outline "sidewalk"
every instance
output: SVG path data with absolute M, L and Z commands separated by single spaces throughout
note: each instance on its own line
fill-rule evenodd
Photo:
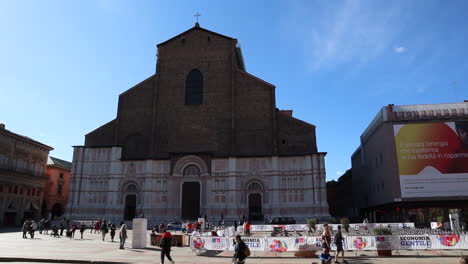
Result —
M 149 238 L 147 249 L 131 249 L 131 230 L 124 250 L 119 250 L 118 237 L 115 242 L 110 242 L 110 236 L 106 235 L 106 241 L 102 241 L 102 236 L 98 234 L 91 234 L 89 230 L 85 231 L 83 240 L 79 239 L 81 233 L 75 232 L 75 240 L 64 237 L 56 238 L 36 232 L 35 239 L 22 239 L 22 232 L 6 232 L 1 229 L 0 238 L 0 262 L 35 262 L 60 263 L 100 263 L 104 264 L 111 263 L 159 263 L 160 257 L 159 248 L 149 245 Z M 358 252 L 345 252 L 349 263 L 376 263 L 383 264 L 416 263 L 441 264 L 458 263 L 460 254 L 468 255 L 468 251 L 461 252 L 455 251 L 446 251 L 442 252 L 432 251 L 421 251 L 419 258 L 416 251 L 400 251 L 400 256 L 386 257 L 376 257 L 374 251 L 360 251 Z M 187 247 L 180 248 L 174 247 L 171 254 L 177 264 L 196 264 L 200 263 L 225 264 L 231 263 L 232 252 L 210 252 L 209 256 L 198 256 Z M 247 260 L 246 264 L 255 263 L 289 263 L 293 264 L 298 263 L 307 264 L 318 262 L 318 258 L 296 258 L 292 252 L 277 254 L 270 252 L 252 252 L 252 256 Z M 148 239 L 150 233 L 148 230 Z

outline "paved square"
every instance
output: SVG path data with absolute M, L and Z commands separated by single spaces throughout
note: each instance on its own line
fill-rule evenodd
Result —
M 88 263 L 92 262 L 99 263 L 159 263 L 160 257 L 160 252 L 158 247 L 148 245 L 145 249 L 131 249 L 131 231 L 129 231 L 129 239 L 126 244 L 126 250 L 119 250 L 119 241 L 111 242 L 109 235 L 104 242 L 100 234 L 91 234 L 89 230 L 85 231 L 83 240 L 80 239 L 80 233 L 76 231 L 74 240 L 65 237 L 57 238 L 36 232 L 35 239 L 22 239 L 22 232 L 8 232 L 0 229 L 0 262 L 29 263 L 37 261 L 51 260 L 49 263 L 68 263 L 67 261 L 78 263 Z M 441 253 L 447 256 L 438 256 L 436 251 L 419 252 L 424 256 L 417 257 L 417 252 L 404 251 L 398 256 L 384 258 L 375 256 L 375 251 L 360 251 L 357 257 L 355 252 L 347 252 L 349 263 L 376 263 L 383 264 L 416 263 L 441 264 L 458 263 L 460 254 L 468 255 L 468 251 L 461 252 L 455 251 L 447 251 Z M 231 263 L 231 252 L 224 252 L 216 256 L 198 256 L 187 247 L 180 248 L 174 247 L 171 254 L 177 264 L 196 264 L 200 263 L 227 264 Z M 318 262 L 318 258 L 295 258 L 291 252 L 281 257 L 268 257 L 254 252 L 253 256 L 247 259 L 247 264 L 254 263 L 265 263 L 272 264 L 293 263 L 309 264 Z M 150 233 L 148 230 L 148 239 Z

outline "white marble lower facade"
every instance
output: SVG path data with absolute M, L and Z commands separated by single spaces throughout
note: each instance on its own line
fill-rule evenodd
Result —
M 293 217 L 299 222 L 304 222 L 308 218 L 329 218 L 328 207 L 326 195 L 324 153 L 296 156 L 242 157 L 217 158 L 209 159 L 193 155 L 184 156 L 176 160 L 154 160 L 120 161 L 122 149 L 118 147 L 101 148 L 75 147 L 73 160 L 69 199 L 65 215 L 72 219 L 107 219 L 117 222 L 123 219 L 128 213 L 148 218 L 150 224 L 161 221 L 181 220 L 188 203 L 193 203 L 193 199 L 188 199 L 182 184 L 193 183 L 201 189 L 191 194 L 199 207 L 195 211 L 201 216 L 207 215 L 209 221 L 219 219 L 222 214 L 225 219 L 240 219 L 244 214 L 247 218 L 254 210 L 257 216 L 270 218 L 279 217 Z

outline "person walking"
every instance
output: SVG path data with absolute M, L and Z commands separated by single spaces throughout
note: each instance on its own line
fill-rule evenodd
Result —
M 114 223 L 113 222 L 110 226 L 110 231 L 111 241 L 114 242 L 114 239 L 116 231 L 116 227 Z
M 324 224 L 323 226 L 322 241 L 322 247 L 328 249 L 328 253 L 331 249 L 331 234 L 330 229 L 328 224 Z
M 338 228 L 338 232 L 335 234 L 334 239 L 336 246 L 336 248 L 335 263 L 340 263 L 338 260 L 340 252 L 341 254 L 343 263 L 347 263 L 347 262 L 344 258 L 343 240 L 344 240 L 342 233 L 341 225 L 339 225 Z
M 125 225 L 123 221 L 119 224 L 121 225 L 119 233 L 120 243 L 120 249 L 124 249 L 125 241 L 127 238 L 127 228 L 126 223 Z
M 40 234 L 42 234 L 42 233 L 44 226 L 45 219 L 43 218 L 39 221 L 38 225 L 38 229 Z
M 241 236 L 240 235 L 236 235 L 235 238 L 236 245 L 235 246 L 235 252 L 232 259 L 233 264 L 244 264 L 246 259 L 250 254 L 250 251 L 247 246 L 241 238 Z
M 101 225 L 100 220 L 98 221 L 96 221 L 95 226 L 95 233 L 100 233 L 100 229 Z
M 105 241 L 105 237 L 108 232 L 108 225 L 104 222 L 102 226 L 101 225 L 102 240 Z
M 33 220 L 31 222 L 30 230 L 30 234 L 31 238 L 34 238 L 35 231 L 36 231 L 38 227 L 37 223 Z
M 84 223 L 81 223 L 80 227 L 81 239 L 83 239 L 83 234 L 86 229 L 86 227 Z
M 27 239 L 27 232 L 28 232 L 30 227 L 30 223 L 29 220 L 25 220 L 25 222 L 24 222 L 21 230 L 23 233 L 23 239 Z
M 63 232 L 65 228 L 65 221 L 63 218 L 60 223 L 60 236 L 63 236 Z
M 74 238 L 75 232 L 77 228 L 77 226 L 74 222 L 71 227 L 72 234 L 71 232 L 72 238 Z
M 170 255 L 171 248 L 172 244 L 172 234 L 166 230 L 164 228 L 160 243 L 161 251 L 161 264 L 164 264 L 165 255 L 167 257 L 169 261 L 173 264 L 175 263 L 172 259 Z
M 46 219 L 44 223 L 44 234 L 48 234 L 49 230 L 51 227 L 51 223 L 49 219 Z

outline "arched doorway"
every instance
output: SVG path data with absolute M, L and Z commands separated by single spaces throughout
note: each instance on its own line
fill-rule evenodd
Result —
M 124 220 L 132 220 L 136 217 L 137 209 L 138 193 L 138 189 L 135 183 L 131 183 L 126 186 L 124 193 Z
M 249 184 L 247 189 L 248 193 L 248 210 L 249 220 L 263 220 L 263 207 L 262 209 L 263 202 L 262 195 L 263 189 L 262 185 L 258 182 L 253 182 Z
M 134 194 L 127 194 L 125 198 L 125 205 L 124 220 L 132 220 L 135 218 L 136 214 L 136 195 Z
M 197 219 L 200 215 L 200 182 L 184 182 L 182 185 L 182 219 L 187 220 L 192 220 Z

